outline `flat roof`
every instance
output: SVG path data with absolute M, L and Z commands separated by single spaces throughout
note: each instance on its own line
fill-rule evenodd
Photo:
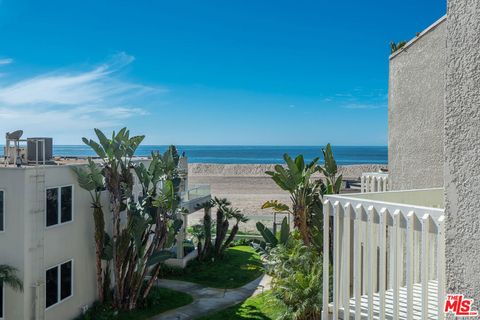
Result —
M 45 167 L 50 167 L 70 165 L 84 165 L 88 163 L 88 157 L 72 156 L 55 156 L 50 160 L 45 163 Z M 0 158 L 0 168 L 17 168 L 16 164 L 9 164 L 5 165 L 5 158 Z M 21 165 L 21 168 L 32 168 L 37 166 L 37 163 L 30 162 L 30 163 Z M 134 157 L 131 161 L 139 161 L 152 159 L 149 157 Z M 98 157 L 90 157 L 96 162 L 101 162 L 101 159 Z M 43 166 L 43 163 L 39 161 L 38 166 Z
M 389 60 L 390 60 L 394 58 L 401 53 L 406 49 L 413 45 L 414 43 L 427 34 L 431 31 L 433 30 L 447 19 L 447 15 L 443 16 L 421 32 L 415 37 L 409 41 L 402 47 L 393 53 L 389 56 Z

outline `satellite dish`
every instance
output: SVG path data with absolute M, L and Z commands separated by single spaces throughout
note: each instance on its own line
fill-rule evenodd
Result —
M 7 132 L 6 134 L 6 138 L 10 140 L 19 140 L 23 134 L 23 130 L 17 130 L 11 133 Z

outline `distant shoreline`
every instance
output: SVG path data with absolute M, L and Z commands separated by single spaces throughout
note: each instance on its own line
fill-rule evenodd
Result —
M 310 161 L 315 158 L 322 156 L 321 146 L 196 146 L 176 145 L 180 154 L 185 153 L 188 158 L 190 163 L 201 163 L 209 165 L 216 164 L 252 164 L 250 165 L 284 163 L 283 157 L 286 152 L 293 157 L 302 153 L 306 161 Z M 375 164 L 379 163 L 385 165 L 388 161 L 388 148 L 384 146 L 336 146 L 332 146 L 336 161 L 340 165 Z M 60 156 L 80 157 L 93 156 L 96 154 L 88 146 L 58 145 L 53 145 L 53 154 Z M 137 156 L 150 156 L 152 151 L 157 151 L 164 152 L 168 146 L 156 145 L 140 145 L 136 153 Z
M 226 164 L 204 163 L 189 163 L 189 176 L 214 176 L 225 177 L 232 176 L 257 177 L 266 176 L 265 171 L 270 171 L 274 169 L 275 164 Z M 355 164 L 353 165 L 339 165 L 339 174 L 342 174 L 344 178 L 359 178 L 363 172 L 376 172 L 382 169 L 387 168 L 387 164 Z

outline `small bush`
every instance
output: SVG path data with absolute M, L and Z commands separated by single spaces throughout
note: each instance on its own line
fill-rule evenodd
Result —
M 120 311 L 114 308 L 113 304 L 109 302 L 102 303 L 96 302 L 88 309 L 86 313 L 77 317 L 76 320 L 146 320 L 157 314 L 186 305 L 192 302 L 193 298 L 188 294 L 164 288 L 153 287 L 145 300 L 139 300 L 137 307 L 137 309 L 130 311 Z
M 119 311 L 116 311 L 111 303 L 106 303 L 102 304 L 97 301 L 88 309 L 86 313 L 76 318 L 76 320 L 106 320 L 113 319 L 117 316 L 118 312 Z
M 313 248 L 303 245 L 301 240 L 292 239 L 285 246 L 280 245 L 272 249 L 268 255 L 269 265 L 269 270 L 272 275 L 272 296 L 281 302 L 286 307 L 286 311 L 281 319 L 306 320 L 315 320 L 320 319 L 321 308 L 322 304 L 322 268 L 321 257 Z
M 230 245 L 230 247 L 241 246 L 251 246 L 251 244 L 253 240 L 244 238 L 236 240 L 234 240 Z

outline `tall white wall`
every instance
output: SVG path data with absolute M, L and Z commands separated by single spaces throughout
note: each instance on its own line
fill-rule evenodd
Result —
M 420 36 L 409 42 L 405 48 L 393 54 L 390 59 L 389 86 L 389 162 L 390 188 L 394 190 L 443 187 L 443 112 L 445 81 L 446 47 L 446 25 L 444 17 L 423 32 Z
M 476 0 L 448 0 L 447 43 L 447 60 L 445 110 L 445 179 L 446 227 L 446 276 L 448 292 L 461 293 L 476 300 L 476 305 L 480 308 L 480 264 L 477 260 L 480 256 L 480 2 Z
M 25 170 L 23 169 L 0 167 L 0 189 L 4 191 L 5 195 L 5 226 L 4 231 L 0 233 L 0 264 L 7 264 L 18 269 L 17 274 L 22 280 L 27 272 L 25 262 L 26 254 L 25 254 L 27 246 L 24 239 L 25 229 L 24 220 L 26 217 L 24 214 L 24 203 L 23 199 L 24 189 L 24 180 Z M 28 299 L 28 287 L 25 283 L 25 292 L 17 292 L 8 287 L 5 288 L 5 302 L 4 315 L 6 319 L 24 319 L 24 307 L 25 303 Z
M 35 201 L 36 195 L 39 190 L 36 180 L 37 171 L 33 167 L 15 168 L 8 168 L 0 167 L 0 189 L 5 192 L 5 231 L 0 233 L 0 264 L 8 264 L 18 269 L 18 276 L 23 280 L 24 292 L 17 292 L 7 287 L 5 293 L 5 319 L 35 319 L 36 315 L 35 305 L 40 304 L 40 316 L 47 320 L 66 319 L 72 319 L 80 314 L 82 306 L 93 303 L 96 298 L 94 238 L 94 224 L 92 214 L 90 195 L 79 187 L 70 166 L 46 166 L 45 171 L 45 184 L 40 184 L 41 188 L 45 188 L 69 185 L 73 185 L 73 221 L 65 224 L 46 228 L 45 223 L 44 199 L 39 198 L 39 204 Z M 44 274 L 47 268 L 69 260 L 74 261 L 73 284 L 73 296 L 45 311 L 45 285 L 39 288 L 40 300 L 36 300 L 34 284 L 39 282 L 44 284 Z M 108 211 L 108 202 L 105 200 L 105 207 Z
M 45 319 L 72 319 L 80 314 L 82 306 L 89 305 L 95 301 L 97 295 L 95 276 L 94 220 L 92 216 L 91 199 L 88 193 L 78 185 L 76 177 L 72 171 L 70 166 L 52 166 L 46 168 L 46 178 L 45 180 L 46 188 L 60 186 L 73 185 L 73 221 L 65 224 L 47 228 L 45 231 L 45 269 L 64 262 L 73 258 L 73 268 L 74 272 L 72 297 L 45 311 Z

